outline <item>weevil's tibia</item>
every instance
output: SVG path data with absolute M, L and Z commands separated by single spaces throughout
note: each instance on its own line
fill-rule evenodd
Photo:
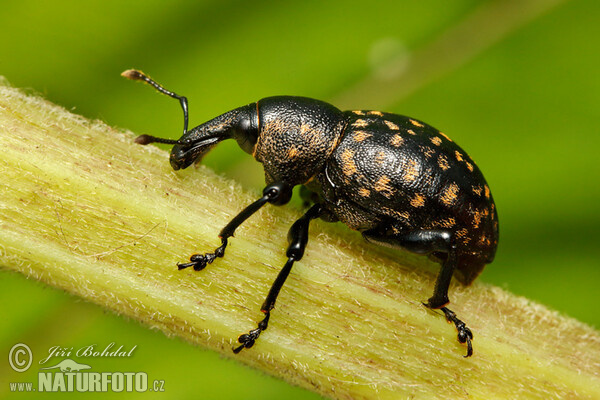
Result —
M 223 257 L 228 243 L 228 238 L 234 236 L 235 230 L 247 219 L 268 202 L 274 204 L 278 205 L 287 203 L 291 196 L 291 187 L 285 183 L 279 182 L 267 186 L 263 191 L 263 196 L 248 206 L 231 220 L 220 232 L 219 237 L 221 240 L 221 245 L 213 253 L 197 254 L 193 254 L 190 258 L 190 262 L 187 263 L 177 264 L 179 270 L 192 267 L 197 271 L 204 269 L 209 264 L 219 257 Z
M 274 308 L 277 297 L 282 287 L 290 272 L 294 262 L 300 260 L 303 256 L 308 240 L 308 232 L 310 221 L 319 217 L 323 212 L 323 207 L 319 204 L 315 204 L 299 219 L 293 224 L 288 233 L 288 237 L 289 245 L 286 254 L 289 258 L 273 283 L 260 311 L 266 315 L 258 324 L 257 328 L 239 336 L 237 341 L 242 344 L 232 350 L 236 354 L 245 348 L 251 348 L 255 343 L 262 331 L 267 330 L 271 310 Z

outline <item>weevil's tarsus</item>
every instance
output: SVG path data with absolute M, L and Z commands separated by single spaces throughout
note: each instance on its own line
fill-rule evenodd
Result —
M 192 266 L 195 271 L 199 271 L 205 268 L 207 265 L 212 263 L 216 258 L 220 258 L 224 256 L 225 252 L 228 242 L 227 238 L 221 238 L 222 243 L 213 253 L 197 254 L 193 254 L 190 258 L 190 262 L 186 263 L 177 263 L 178 270 L 181 270 Z
M 471 331 L 464 322 L 457 318 L 456 314 L 445 306 L 439 309 L 444 312 L 447 321 L 454 324 L 458 332 L 458 341 L 461 343 L 467 343 L 467 354 L 463 357 L 467 358 L 473 355 L 473 350 L 472 343 L 473 335 Z

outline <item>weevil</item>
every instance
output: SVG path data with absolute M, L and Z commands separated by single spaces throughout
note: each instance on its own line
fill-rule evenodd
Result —
M 264 316 L 256 328 L 239 336 L 235 353 L 253 346 L 260 335 L 266 329 L 278 295 L 294 263 L 302 259 L 308 240 L 309 223 L 317 218 L 330 222 L 342 221 L 351 229 L 359 231 L 368 242 L 429 256 L 441 264 L 432 295 L 423 305 L 443 312 L 447 321 L 455 325 L 460 343 L 467 344 L 467 358 L 473 354 L 471 330 L 446 306 L 449 302 L 448 289 L 453 276 L 468 286 L 495 257 L 499 235 L 497 211 L 489 187 L 480 170 L 467 153 L 443 133 L 419 120 L 395 114 L 369 110 L 342 111 L 325 102 L 305 97 L 289 96 L 268 97 L 225 113 L 188 131 L 188 99 L 169 91 L 138 70 L 126 70 L 122 76 L 149 84 L 161 93 L 179 100 L 184 116 L 183 136 L 177 140 L 163 139 L 143 134 L 135 139 L 138 144 L 163 143 L 174 145 L 170 154 L 170 163 L 174 170 L 184 169 L 198 161 L 221 140 L 235 139 L 241 148 L 263 164 L 266 184 L 261 197 L 236 215 L 219 233 L 221 244 L 213 252 L 192 255 L 187 263 L 176 264 L 180 270 L 191 267 L 198 272 L 224 254 L 229 240 L 243 222 L 266 204 L 283 205 L 290 201 L 293 187 L 300 185 L 304 199 L 314 204 L 291 226 L 288 236 L 287 260 L 271 287 L 261 309 Z

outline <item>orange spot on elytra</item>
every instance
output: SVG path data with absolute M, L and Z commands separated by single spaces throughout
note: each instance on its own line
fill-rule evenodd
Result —
M 431 158 L 435 153 L 436 152 L 434 149 L 427 146 L 420 146 L 421 149 L 423 153 L 427 158 Z
M 390 144 L 395 147 L 397 147 L 401 146 L 404 141 L 404 139 L 398 134 L 394 134 L 390 140 Z
M 353 139 L 357 142 L 361 142 L 368 138 L 372 136 L 372 134 L 362 130 L 357 130 L 359 131 L 355 131 L 353 135 Z
M 450 167 L 449 163 L 447 159 L 444 155 L 440 155 L 438 158 L 438 166 L 444 171 L 450 168 Z
M 445 134 L 441 132 L 438 133 L 445 138 L 447 140 L 451 142 L 453 141 Z
M 363 119 L 359 119 L 352 123 L 353 128 L 354 127 L 359 127 L 357 128 L 365 127 L 368 125 L 368 121 L 367 121 Z
M 393 194 L 394 190 L 389 184 L 390 182 L 390 178 L 384 175 L 383 174 L 373 186 L 376 191 L 389 198 L 392 194 Z
M 458 197 L 459 188 L 457 184 L 455 183 L 450 183 L 452 184 L 448 185 L 442 194 L 440 198 L 441 202 L 444 204 L 449 206 L 453 204 L 457 201 Z
M 399 130 L 399 126 L 392 122 L 387 120 L 382 121 L 385 123 L 390 130 Z
M 425 202 L 425 200 L 424 196 L 419 193 L 417 193 L 411 200 L 410 202 L 411 206 L 416 207 L 420 207 L 424 206 Z
M 417 162 L 414 160 L 409 160 L 404 173 L 403 180 L 408 181 L 406 182 L 411 182 L 415 180 L 419 174 L 419 170 Z
M 442 142 L 441 138 L 435 136 L 431 138 L 430 139 L 430 140 L 434 145 L 439 146 L 440 146 Z
M 468 231 L 466 228 L 464 228 L 456 232 L 456 236 L 459 238 L 461 238 L 467 235 Z
M 481 212 L 477 211 L 476 210 L 473 216 L 473 226 L 476 230 L 478 228 L 481 222 L 482 216 L 483 215 Z
M 432 227 L 438 227 L 451 228 L 455 226 L 457 221 L 453 218 L 451 217 L 446 219 L 437 220 L 432 223 Z

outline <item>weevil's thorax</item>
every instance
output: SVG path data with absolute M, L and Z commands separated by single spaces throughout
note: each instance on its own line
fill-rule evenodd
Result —
M 343 113 L 333 106 L 324 102 L 303 97 L 285 96 L 277 96 L 263 99 L 257 102 L 259 133 L 253 153 L 256 160 L 264 165 L 266 184 L 278 181 L 283 181 L 291 185 L 302 184 L 309 180 L 324 168 L 325 164 L 337 145 L 346 125 L 346 119 Z

